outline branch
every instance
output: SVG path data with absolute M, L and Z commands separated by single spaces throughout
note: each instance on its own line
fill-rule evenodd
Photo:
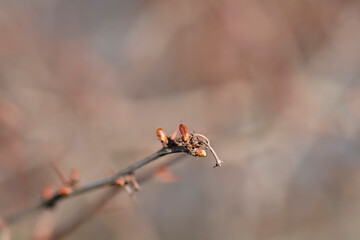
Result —
M 16 222 L 30 214 L 38 209 L 54 207 L 59 201 L 73 197 L 87 192 L 107 186 L 115 185 L 118 178 L 131 174 L 136 170 L 157 159 L 166 155 L 182 152 L 186 152 L 186 148 L 179 146 L 173 146 L 171 147 L 164 147 L 158 151 L 144 159 L 137 162 L 124 169 L 109 177 L 103 178 L 92 182 L 80 187 L 68 195 L 64 195 L 57 193 L 52 197 L 50 199 L 42 201 L 11 216 L 3 219 L 6 224 L 12 224 Z
M 128 191 L 139 190 L 139 186 L 134 176 L 134 171 L 165 155 L 182 152 L 187 153 L 193 156 L 202 157 L 206 157 L 207 153 L 204 149 L 210 150 L 216 161 L 215 167 L 220 167 L 222 162 L 218 157 L 214 150 L 210 145 L 210 141 L 203 135 L 195 133 L 190 133 L 184 124 L 180 124 L 178 128 L 171 137 L 167 136 L 161 128 L 156 129 L 156 133 L 163 146 L 163 148 L 144 159 L 133 164 L 109 177 L 106 177 L 89 183 L 76 189 L 75 186 L 78 181 L 78 173 L 76 169 L 74 169 L 68 182 L 61 173 L 57 172 L 62 178 L 63 184 L 56 194 L 49 190 L 44 194 L 43 199 L 40 203 L 34 205 L 6 218 L 0 218 L 0 234 L 2 229 L 6 225 L 14 223 L 18 221 L 33 212 L 40 209 L 53 208 L 59 201 L 73 197 L 93 190 L 105 187 L 112 186 L 124 187 Z M 175 137 L 179 131 L 180 138 Z M 128 185 L 132 183 L 133 189 Z
M 123 190 L 123 188 L 112 188 L 104 192 L 100 197 L 90 204 L 84 205 L 75 213 L 73 213 L 73 216 L 68 220 L 58 225 L 60 226 L 55 227 L 50 239 L 60 239 L 68 235 L 73 231 L 78 228 L 87 221 L 95 214 L 97 213 L 99 209 L 109 202 L 112 198 L 116 196 L 116 194 Z M 157 171 L 163 167 L 172 165 L 183 159 L 185 155 L 180 155 L 161 164 L 156 166 L 140 176 L 138 180 L 141 185 L 142 185 L 152 178 L 156 173 Z

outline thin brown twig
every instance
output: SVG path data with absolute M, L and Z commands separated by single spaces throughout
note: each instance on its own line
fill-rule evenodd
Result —
M 123 188 L 116 187 L 107 190 L 105 193 L 90 205 L 82 206 L 74 216 L 70 218 L 70 221 L 63 222 L 56 227 L 50 239 L 60 239 L 66 236 L 78 228 L 82 225 L 94 215 L 98 212 L 98 210 L 102 207 L 121 191 L 126 189 Z M 149 180 L 155 175 L 157 170 L 165 166 L 169 166 L 174 164 L 183 159 L 185 155 L 180 155 L 159 165 L 148 171 L 144 175 L 140 176 L 138 180 L 140 184 L 144 184 Z
M 66 184 L 67 182 L 67 178 L 65 176 L 60 170 L 54 161 L 51 161 L 51 166 L 52 168 L 55 172 L 63 184 Z
M 44 208 L 50 208 L 55 206 L 59 201 L 73 197 L 87 192 L 107 186 L 115 185 L 116 180 L 120 177 L 128 174 L 132 174 L 136 170 L 157 159 L 163 156 L 175 153 L 185 152 L 188 150 L 182 146 L 172 146 L 170 147 L 164 147 L 146 158 L 137 162 L 122 170 L 109 177 L 106 177 L 89 183 L 83 186 L 78 188 L 68 195 L 64 195 L 57 193 L 49 199 L 41 201 L 41 202 L 22 210 L 15 214 L 4 218 L 4 222 L 7 224 L 12 224 L 18 221 L 37 210 Z
M 184 124 L 180 124 L 178 130 L 175 131 L 172 137 L 166 136 L 164 131 L 161 128 L 157 129 L 156 133 L 159 139 L 163 143 L 163 148 L 144 159 L 135 163 L 124 169 L 112 175 L 89 183 L 81 187 L 74 189 L 72 185 L 65 181 L 65 177 L 54 164 L 52 165 L 55 171 L 62 180 L 65 185 L 62 186 L 59 191 L 49 198 L 41 200 L 41 202 L 3 219 L 4 224 L 11 224 L 16 222 L 33 212 L 37 210 L 53 208 L 60 200 L 69 198 L 97 189 L 109 186 L 123 186 L 127 191 L 137 190 L 141 190 L 134 176 L 134 171 L 163 156 L 175 153 L 185 152 L 193 156 L 198 156 L 203 157 L 207 155 L 198 153 L 202 146 L 210 150 L 216 159 L 216 163 L 215 167 L 221 166 L 221 161 L 213 149 L 210 145 L 210 141 L 203 135 L 194 133 L 190 134 Z M 78 181 L 78 173 L 77 171 L 71 174 L 72 178 Z M 118 180 L 123 178 L 125 178 L 126 185 L 121 184 L 123 182 Z M 178 131 L 180 132 L 180 139 L 175 139 Z M 67 188 L 63 191 L 60 190 L 65 187 Z M 106 199 L 100 202 L 106 203 Z M 131 184 L 133 188 L 132 188 L 127 184 Z M 201 137 L 205 141 L 200 140 Z

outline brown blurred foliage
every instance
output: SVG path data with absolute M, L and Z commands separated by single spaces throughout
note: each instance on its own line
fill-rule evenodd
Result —
M 10 214 L 39 200 L 44 185 L 60 186 L 61 182 L 49 164 L 55 160 L 62 171 L 68 174 L 76 165 L 81 173 L 80 184 L 105 176 L 107 171 L 120 169 L 160 148 L 154 132 L 159 126 L 169 133 L 181 122 L 197 132 L 207 134 L 218 154 L 225 162 L 221 169 L 212 169 L 212 158 L 190 159 L 177 165 L 169 179 L 178 179 L 167 184 L 152 180 L 138 196 L 139 205 L 135 206 L 126 196 L 119 195 L 65 239 L 328 239 L 358 239 L 360 235 L 358 228 L 360 191 L 359 131 L 360 125 L 360 71 L 360 2 L 352 0 L 317 1 L 285 0 L 256 1 L 244 0 L 205 1 L 201 0 L 186 1 L 50 0 L 17 1 L 1 0 L 0 5 L 0 216 Z M 78 214 L 79 209 L 91 205 L 98 192 L 67 201 L 56 208 L 48 229 L 39 225 L 48 215 L 36 214 L 10 228 L 13 239 L 25 239 L 43 234 L 47 236 Z

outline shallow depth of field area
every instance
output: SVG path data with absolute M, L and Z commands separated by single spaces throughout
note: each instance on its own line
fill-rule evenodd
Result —
M 349 0 L 320 1 L 302 0 L 222 0 L 169 0 L 101 0 L 0 0 L 0 217 L 9 216 L 38 202 L 45 186 L 59 187 L 62 183 L 51 166 L 52 161 L 67 176 L 75 166 L 80 172 L 80 185 L 105 177 L 153 153 L 162 147 L 154 131 L 161 126 L 170 135 L 181 122 L 192 131 L 206 135 L 224 163 L 221 168 L 213 168 L 214 160 L 210 153 L 207 158 L 194 158 L 186 154 L 161 177 L 155 174 L 140 185 L 143 191 L 135 193 L 136 201 L 122 191 L 79 222 L 79 216 L 84 216 L 106 194 L 104 189 L 62 201 L 52 210 L 38 211 L 7 227 L 11 239 L 43 239 L 41 235 L 58 236 L 65 240 L 86 239 L 179 240 L 219 240 L 353 240 L 360 239 L 360 72 L 360 2 Z M 170 155 L 163 160 L 170 160 L 180 155 Z

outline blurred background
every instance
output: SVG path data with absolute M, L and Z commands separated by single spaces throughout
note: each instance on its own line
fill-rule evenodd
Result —
M 136 194 L 137 204 L 133 203 L 126 194 L 120 193 L 76 227 L 72 220 L 101 198 L 102 190 L 62 202 L 52 211 L 40 211 L 10 226 L 11 239 L 43 239 L 70 224 L 74 228 L 61 235 L 65 239 L 188 239 L 301 240 L 305 239 L 328 240 L 360 239 L 360 147 L 360 2 L 353 0 L 272 0 L 264 1 L 242 0 L 169 0 L 101 0 L 0 0 L 0 216 L 8 216 L 39 201 L 42 188 L 46 185 L 58 187 L 61 183 L 49 163 L 54 162 L 67 175 L 74 166 L 80 170 L 81 184 L 101 178 L 149 155 L 162 147 L 155 135 L 156 128 L 161 127 L 170 134 L 181 123 L 185 123 L 189 129 L 208 136 L 221 159 L 226 160 L 222 168 L 213 169 L 214 158 L 194 158 L 187 156 L 171 168 L 177 180 L 166 182 L 153 178 L 142 185 L 143 191 Z

